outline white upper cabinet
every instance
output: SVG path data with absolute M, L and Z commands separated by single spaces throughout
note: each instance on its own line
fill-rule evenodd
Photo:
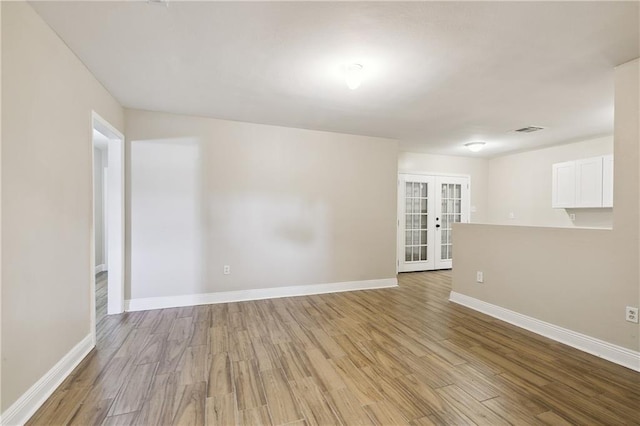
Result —
M 552 164 L 552 208 L 597 208 L 613 206 L 613 156 L 610 155 Z
M 552 187 L 552 208 L 567 208 L 575 206 L 576 196 L 575 192 L 576 186 L 576 169 L 574 161 L 553 164 Z
M 576 207 L 587 208 L 602 207 L 602 199 L 603 177 L 602 173 L 603 165 L 602 157 L 577 160 L 576 162 Z

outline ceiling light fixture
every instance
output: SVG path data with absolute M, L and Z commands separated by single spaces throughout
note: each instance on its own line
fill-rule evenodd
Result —
M 363 72 L 363 66 L 357 63 L 353 63 L 346 66 L 345 73 L 345 81 L 347 85 L 351 90 L 355 90 L 360 86 L 362 82 Z
M 485 142 L 478 141 L 476 142 L 470 142 L 465 144 L 465 148 L 466 147 L 472 152 L 478 152 L 484 148 Z

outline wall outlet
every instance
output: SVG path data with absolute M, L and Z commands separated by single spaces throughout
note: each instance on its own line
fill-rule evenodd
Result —
M 515 219 L 515 213 L 513 212 L 509 212 L 508 217 L 510 219 Z
M 483 272 L 481 271 L 477 271 L 476 279 L 477 283 L 483 283 L 484 281 L 483 276 Z
M 576 219 L 576 215 L 574 213 L 570 213 L 572 214 L 569 214 L 570 220 L 575 221 Z
M 631 307 L 627 306 L 625 312 L 625 320 L 633 323 L 639 323 L 639 312 L 637 307 Z
M 230 265 L 224 265 L 223 270 L 223 274 L 227 275 L 231 273 L 231 269 Z

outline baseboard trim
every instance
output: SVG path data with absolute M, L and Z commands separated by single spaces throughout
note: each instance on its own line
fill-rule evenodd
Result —
M 0 419 L 0 424 L 5 426 L 24 425 L 30 418 L 73 370 L 85 357 L 94 347 L 94 341 L 93 334 L 89 334 L 72 349 L 14 403 L 3 413 Z
M 265 299 L 311 295 L 339 292 L 397 287 L 398 283 L 397 278 L 319 284 L 246 290 L 175 296 L 131 299 L 125 301 L 125 311 L 138 311 L 209 304 L 225 303 Z
M 636 371 L 640 371 L 640 352 L 625 348 L 587 335 L 530 317 L 456 292 L 451 291 L 449 300 L 453 302 L 475 310 L 559 342 L 623 366 Z
M 102 272 L 107 270 L 107 268 L 105 264 L 102 264 L 95 266 L 95 274 L 98 274 Z

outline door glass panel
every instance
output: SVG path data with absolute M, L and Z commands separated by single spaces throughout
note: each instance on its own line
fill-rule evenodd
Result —
M 413 213 L 420 213 L 420 199 L 414 199 L 413 202 Z
M 441 247 L 440 251 L 442 260 L 450 260 L 452 253 L 452 240 L 451 235 L 452 223 L 461 222 L 461 199 L 462 189 L 461 184 L 442 184 L 441 190 L 442 194 L 441 204 L 441 214 L 442 218 L 440 240 Z
M 425 261 L 427 260 L 427 246 L 424 246 L 424 245 L 420 247 L 420 260 Z
M 428 220 L 428 184 L 423 182 L 406 182 L 405 203 L 405 262 L 409 262 L 428 261 L 428 256 L 427 232 Z

